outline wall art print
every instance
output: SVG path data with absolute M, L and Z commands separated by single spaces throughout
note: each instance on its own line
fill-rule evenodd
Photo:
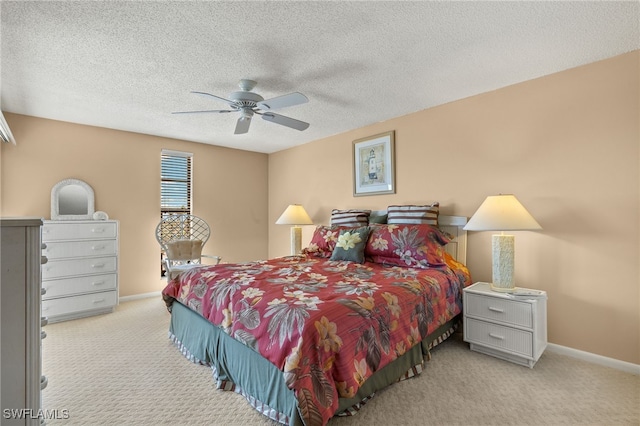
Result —
M 395 193 L 395 175 L 394 164 L 395 160 L 394 151 L 395 145 L 394 131 L 384 133 L 360 139 L 353 142 L 354 176 L 354 196 L 360 196 L 386 194 Z

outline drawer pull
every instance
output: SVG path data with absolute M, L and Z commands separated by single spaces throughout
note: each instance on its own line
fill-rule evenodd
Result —
M 105 283 L 104 279 L 103 281 L 97 281 L 90 283 L 94 286 L 98 286 L 106 284 Z
M 45 256 L 41 256 L 41 264 L 46 264 L 48 262 L 48 258 Z
M 106 228 L 93 228 L 92 227 L 91 232 L 96 233 L 104 233 L 105 229 Z
M 43 327 L 47 325 L 48 323 L 48 317 L 44 316 L 45 317 L 41 317 L 41 327 Z
M 102 250 L 106 249 L 105 248 L 104 244 L 99 246 L 92 246 L 91 249 L 95 251 Z
M 48 383 L 48 380 L 46 376 L 42 375 L 41 377 L 40 384 L 40 389 L 43 390 L 47 387 Z
M 504 340 L 506 338 L 503 336 L 492 333 L 489 333 L 489 336 L 496 339 L 500 340 Z
M 489 310 L 493 312 L 502 313 L 504 313 L 504 310 L 499 308 L 491 307 L 492 306 L 488 307 Z
M 41 340 L 45 339 L 47 336 L 47 334 L 43 329 L 40 334 L 41 334 Z
M 99 299 L 93 300 L 94 305 L 95 304 L 104 303 L 105 301 L 105 300 L 103 297 L 102 299 Z
M 41 295 L 45 295 L 47 293 L 47 289 L 44 287 L 42 287 L 41 290 Z
M 105 264 L 103 263 L 100 263 L 96 264 L 92 264 L 91 267 L 94 268 L 104 268 L 105 266 Z

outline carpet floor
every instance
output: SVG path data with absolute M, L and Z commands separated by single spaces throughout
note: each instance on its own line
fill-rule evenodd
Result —
M 160 297 L 120 303 L 115 313 L 48 325 L 44 329 L 48 335 L 43 341 L 43 373 L 48 377 L 48 387 L 42 392 L 43 408 L 51 414 L 46 424 L 53 426 L 120 425 L 271 425 L 277 424 L 255 411 L 241 395 L 215 389 L 210 368 L 189 362 L 167 338 L 169 315 Z M 422 375 L 393 385 L 378 393 L 356 416 L 332 419 L 328 425 L 613 425 L 640 425 L 640 377 L 547 351 L 532 370 L 469 350 L 459 332 L 432 351 L 432 357 Z

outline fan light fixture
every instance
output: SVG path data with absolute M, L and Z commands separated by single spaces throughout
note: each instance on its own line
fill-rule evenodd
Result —
M 514 195 L 502 195 L 488 196 L 468 222 L 463 229 L 471 231 L 502 231 L 501 234 L 492 235 L 492 281 L 491 286 L 492 290 L 500 292 L 510 292 L 515 289 L 514 272 L 514 248 L 515 236 L 507 235 L 503 231 L 538 230 L 542 229 L 538 223 L 517 199 Z
M 301 229 L 299 225 L 312 225 L 313 223 L 311 219 L 303 207 L 298 204 L 291 204 L 286 209 L 275 223 L 281 225 L 293 225 L 291 228 L 291 255 L 298 255 L 301 251 Z

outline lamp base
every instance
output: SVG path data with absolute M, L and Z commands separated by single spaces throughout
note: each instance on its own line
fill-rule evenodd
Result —
M 302 231 L 301 227 L 297 226 L 291 226 L 291 254 L 292 256 L 300 254 L 301 250 Z
M 514 287 L 500 287 L 493 284 L 495 283 L 490 283 L 490 287 L 492 291 L 498 292 L 509 293 L 513 293 L 515 289 L 515 285 Z
M 515 289 L 514 272 L 514 244 L 515 236 L 501 234 L 492 236 L 492 257 L 493 261 L 492 266 L 493 279 L 491 285 L 491 290 L 499 292 L 510 292 Z

